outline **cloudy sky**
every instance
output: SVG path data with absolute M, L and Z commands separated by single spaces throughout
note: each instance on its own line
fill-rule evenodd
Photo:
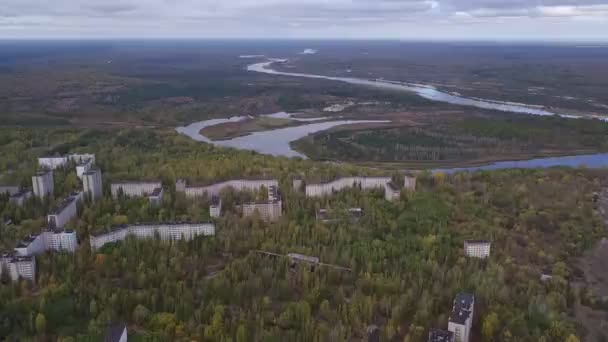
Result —
M 0 38 L 154 38 L 352 38 L 443 39 L 540 40 L 575 40 L 608 41 L 608 0 L 0 0 Z

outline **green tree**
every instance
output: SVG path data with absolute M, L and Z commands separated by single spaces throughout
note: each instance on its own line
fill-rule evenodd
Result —
M 494 336 L 498 329 L 499 323 L 498 315 L 496 313 L 492 312 L 486 316 L 483 321 L 482 326 L 482 334 L 485 342 L 486 341 L 492 341 L 494 338 Z
M 46 324 L 47 324 L 45 316 L 41 313 L 38 313 L 35 320 L 35 327 L 38 334 L 43 335 L 46 331 Z

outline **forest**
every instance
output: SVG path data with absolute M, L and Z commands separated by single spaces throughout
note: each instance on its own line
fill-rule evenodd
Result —
M 277 158 L 196 143 L 171 131 L 147 130 L 0 129 L 0 143 L 2 182 L 28 184 L 38 156 L 55 153 L 94 152 L 103 175 L 106 197 L 95 203 L 85 202 L 78 218 L 68 225 L 78 232 L 80 247 L 75 254 L 49 253 L 37 257 L 37 282 L 0 282 L 0 336 L 9 341 L 98 341 L 109 323 L 126 322 L 133 341 L 357 341 L 365 339 L 367 326 L 378 325 L 383 341 L 425 341 L 429 328 L 445 328 L 455 294 L 463 291 L 475 293 L 474 341 L 582 341 L 586 333 L 575 317 L 575 307 L 584 297 L 569 283 L 578 276 L 575 260 L 607 234 L 592 194 L 607 186 L 607 171 L 579 169 L 515 170 L 453 174 L 419 173 L 417 192 L 403 194 L 401 200 L 387 203 L 380 192 L 351 189 L 330 197 L 309 199 L 291 187 L 292 176 L 333 178 L 339 175 L 376 174 L 382 171 L 341 164 L 330 164 L 298 159 Z M 89 233 L 122 223 L 208 220 L 207 200 L 187 200 L 171 188 L 178 177 L 200 182 L 261 175 L 279 178 L 284 201 L 284 216 L 276 223 L 265 223 L 256 216 L 244 218 L 229 210 L 217 222 L 216 236 L 172 243 L 129 239 L 92 253 L 87 240 Z M 0 246 L 5 250 L 26 234 L 44 226 L 44 214 L 53 201 L 42 203 L 33 199 L 22 208 L 16 208 L 0 195 L 0 213 L 15 222 L 8 227 L 0 220 Z M 159 177 L 168 190 L 161 206 L 152 209 L 144 199 L 110 199 L 110 181 Z M 291 267 L 286 259 L 261 256 L 254 249 L 283 254 L 292 252 L 319 257 L 322 262 L 352 268 L 351 272 L 327 268 Z M 317 208 L 343 209 L 351 207 L 362 207 L 365 214 L 356 222 L 347 220 L 326 224 L 314 219 Z M 486 239 L 492 241 L 492 255 L 487 261 L 464 257 L 463 240 Z M 56 172 L 56 199 L 61 198 L 79 185 L 73 169 Z M 228 206 L 246 195 L 229 192 L 222 194 Z M 554 278 L 544 283 L 539 276 L 548 269 Z
M 294 147 L 315 159 L 357 162 L 369 161 L 376 162 L 398 162 L 416 165 L 436 165 L 448 163 L 472 163 L 493 160 L 504 160 L 523 159 L 544 156 L 567 155 L 608 151 L 608 142 L 605 138 L 608 134 L 608 124 L 595 120 L 575 120 L 556 117 L 512 116 L 477 116 L 473 115 L 459 118 L 442 118 L 436 122 L 383 129 L 343 130 L 321 133 L 307 137 L 293 143 Z

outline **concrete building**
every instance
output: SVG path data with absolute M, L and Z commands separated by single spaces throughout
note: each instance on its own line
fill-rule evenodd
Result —
M 105 333 L 103 342 L 128 342 L 128 337 L 127 326 L 123 324 L 118 324 L 116 325 L 110 326 L 106 331 Z
M 417 178 L 412 176 L 405 176 L 404 179 L 404 189 L 411 191 L 415 191 L 416 190 L 417 182 Z
M 477 258 L 484 259 L 490 256 L 491 246 L 491 242 L 484 240 L 466 240 L 464 243 L 464 249 L 466 257 L 472 257 Z
M 449 331 L 436 329 L 431 329 L 429 332 L 428 342 L 455 342 L 455 337 L 453 333 Z
M 92 201 L 94 201 L 103 197 L 103 193 L 102 178 L 101 170 L 97 168 L 92 168 L 84 173 L 82 179 L 83 183 L 84 193 L 90 197 Z
M 48 171 L 43 171 L 39 172 L 35 175 L 32 178 L 33 187 L 32 188 L 35 196 L 42 199 L 48 196 L 52 197 L 54 194 L 54 179 L 52 171 L 46 170 Z
M 0 195 L 4 194 L 13 195 L 17 193 L 22 189 L 18 186 L 4 185 L 6 186 L 0 186 Z
M 162 201 L 164 193 L 164 192 L 163 188 L 155 188 L 152 193 L 148 195 L 149 202 L 151 206 L 157 207 L 162 205 Z
M 50 170 L 54 170 L 58 168 L 63 167 L 67 164 L 68 160 L 69 159 L 65 156 L 46 156 L 48 157 L 44 157 L 38 158 L 38 164 L 40 168 Z
M 384 189 L 387 183 L 391 182 L 391 177 L 343 177 L 330 182 L 315 184 L 307 184 L 305 191 L 307 197 L 320 197 L 333 194 L 344 189 L 358 187 L 364 190 L 374 189 L 375 188 Z
M 76 169 L 77 177 L 82 180 L 83 178 L 83 174 L 90 170 L 93 166 L 93 162 L 92 159 L 87 159 L 83 161 L 76 162 Z
M 129 197 L 144 197 L 149 195 L 153 193 L 155 189 L 163 187 L 160 181 L 155 181 L 151 182 L 127 182 L 111 183 L 111 192 L 113 197 L 116 199 L 121 191 L 123 195 Z
M 13 281 L 17 281 L 21 279 L 34 280 L 36 273 L 36 262 L 34 256 L 20 256 L 13 253 L 5 253 L 0 256 L 0 275 L 7 271 L 9 278 Z
M 448 330 L 454 334 L 454 342 L 470 342 L 472 324 L 474 312 L 475 299 L 473 294 L 465 293 L 459 293 L 454 300 L 451 314 L 448 323 Z
M 261 203 L 249 203 L 241 205 L 242 212 L 245 217 L 253 215 L 256 212 L 258 212 L 261 218 L 266 221 L 273 222 L 279 219 L 282 215 L 282 202 L 280 194 L 278 192 L 277 186 L 272 185 L 268 187 L 268 201 Z
M 239 180 L 231 180 L 206 186 L 195 186 L 189 187 L 184 180 L 178 180 L 176 183 L 176 191 L 185 193 L 186 197 L 191 198 L 202 197 L 206 194 L 210 197 L 219 195 L 222 190 L 228 188 L 232 188 L 236 191 L 257 191 L 263 187 L 268 188 L 272 186 L 278 187 L 278 180 L 274 179 L 262 180 L 247 180 L 241 179 Z
M 90 235 L 91 250 L 96 250 L 102 247 L 106 244 L 124 240 L 129 236 L 133 236 L 142 239 L 152 239 L 157 236 L 164 241 L 185 239 L 190 240 L 198 236 L 211 236 L 215 235 L 215 225 L 208 223 L 197 223 L 191 224 L 175 223 L 147 224 L 126 225 L 113 228 L 111 232 L 97 235 Z
M 32 197 L 33 195 L 32 191 L 28 189 L 23 189 L 18 192 L 10 196 L 9 201 L 13 204 L 17 206 L 22 207 L 28 199 Z
M 391 181 L 386 184 L 385 189 L 385 199 L 388 201 L 398 201 L 400 198 L 401 193 L 401 189 L 394 183 Z
M 316 219 L 325 223 L 330 223 L 339 222 L 341 219 L 341 214 L 339 211 L 324 209 L 319 209 L 316 213 Z M 359 220 L 363 215 L 363 208 L 349 208 L 346 212 L 349 217 L 351 222 L 355 222 Z
M 77 216 L 77 203 L 82 197 L 82 193 L 77 193 L 67 198 L 56 208 L 47 216 L 48 225 L 51 229 L 55 229 L 62 228 L 72 219 Z
M 73 161 L 77 163 L 81 163 L 88 160 L 92 163 L 90 164 L 95 164 L 96 160 L 96 158 L 94 154 L 90 154 L 84 153 L 82 154 L 71 154 L 66 156 L 67 160 Z
M 222 202 L 220 197 L 219 196 L 215 196 L 213 197 L 212 197 L 210 206 L 209 211 L 211 219 L 212 218 L 218 218 L 221 216 Z

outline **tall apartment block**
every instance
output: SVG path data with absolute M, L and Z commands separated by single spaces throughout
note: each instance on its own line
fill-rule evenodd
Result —
M 54 181 L 53 172 L 49 170 L 45 171 L 38 172 L 38 173 L 32 177 L 33 189 L 34 195 L 42 199 L 50 195 L 52 197 L 54 193 Z
M 431 329 L 429 333 L 428 342 L 455 342 L 455 337 L 453 333 L 449 331 L 442 330 L 436 329 Z
M 110 232 L 102 234 L 90 236 L 91 249 L 96 250 L 102 247 L 106 244 L 124 240 L 129 236 L 133 236 L 142 239 L 153 239 L 157 234 L 160 239 L 165 241 L 185 239 L 190 240 L 198 236 L 211 236 L 215 235 L 215 225 L 208 223 L 197 223 L 191 224 L 173 223 L 161 224 L 147 224 L 127 225 L 116 227 Z
M 207 194 L 208 197 L 218 196 L 223 189 L 228 188 L 232 188 L 237 191 L 242 191 L 246 190 L 253 191 L 257 191 L 263 187 L 268 188 L 272 186 L 278 187 L 278 180 L 274 179 L 260 180 L 247 180 L 242 179 L 238 180 L 231 180 L 213 184 L 206 186 L 187 186 L 185 180 L 178 180 L 176 183 L 176 191 L 185 193 L 186 197 L 190 198 L 201 197 Z
M 213 218 L 218 218 L 221 216 L 222 202 L 220 197 L 218 196 L 213 196 L 211 200 L 210 208 L 209 209 L 210 217 Z
M 56 208 L 52 212 L 48 214 L 47 219 L 49 228 L 53 229 L 57 229 L 62 228 L 72 219 L 77 216 L 77 202 L 82 199 L 82 193 L 77 193 L 67 198 Z
M 467 240 L 464 242 L 464 246 L 465 256 L 470 257 L 484 259 L 490 257 L 491 246 L 491 242 L 486 240 Z
M 454 342 L 470 342 L 472 324 L 474 312 L 475 299 L 473 294 L 465 293 L 459 293 L 454 300 L 451 314 L 448 323 L 448 330 L 454 334 Z
M 256 211 L 259 212 L 260 216 L 263 220 L 272 222 L 278 220 L 282 215 L 282 200 L 278 191 L 277 186 L 269 186 L 268 189 L 268 201 L 263 203 L 248 203 L 241 206 L 242 211 L 244 216 L 249 216 L 253 215 Z
M 162 187 L 161 181 L 155 181 L 151 182 L 127 182 L 111 183 L 111 192 L 113 197 L 116 199 L 121 192 L 128 197 L 143 197 L 147 196 L 151 194 L 157 189 Z
M 83 179 L 82 177 L 83 183 L 84 193 L 88 195 L 93 201 L 103 197 L 103 191 L 101 170 L 97 168 L 93 168 L 83 173 Z

